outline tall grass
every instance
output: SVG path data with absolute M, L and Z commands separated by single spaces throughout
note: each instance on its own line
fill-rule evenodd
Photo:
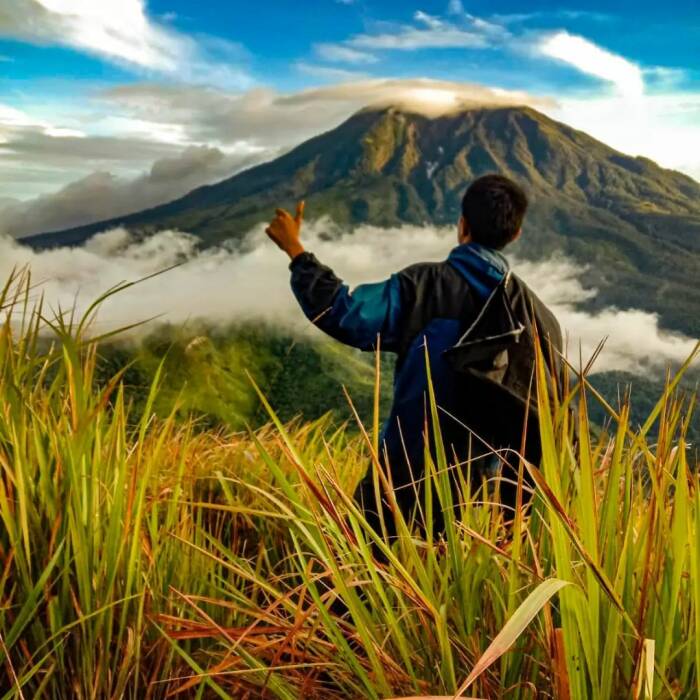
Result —
M 684 438 L 694 406 L 677 395 L 675 377 L 644 426 L 631 425 L 628 400 L 606 408 L 610 422 L 601 430 L 589 425 L 587 401 L 602 401 L 579 375 L 562 396 L 548 397 L 545 381 L 538 382 L 544 452 L 542 465 L 521 464 L 521 487 L 535 483 L 531 505 L 510 511 L 499 505 L 498 480 L 475 489 L 466 475 L 469 465 L 454 465 L 443 449 L 427 457 L 429 487 L 415 517 L 406 520 L 396 507 L 386 475 L 377 472 L 377 488 L 392 505 L 398 539 L 392 543 L 370 529 L 350 496 L 367 463 L 378 463 L 377 420 L 368 434 L 362 426 L 334 428 L 328 420 L 282 425 L 269 405 L 270 427 L 241 436 L 200 430 L 196 424 L 153 415 L 159 377 L 138 415 L 128 405 L 119 375 L 99 387 L 94 380 L 100 343 L 89 335 L 89 322 L 46 313 L 26 275 L 16 274 L 0 294 L 5 319 L 0 334 L 0 698 L 159 698 L 167 696 L 241 698 L 386 698 L 403 695 L 466 695 L 485 698 L 697 698 L 700 662 L 700 492 L 696 456 Z M 429 515 L 438 507 L 445 511 L 445 534 L 431 533 Z M 460 482 L 459 494 L 452 493 L 450 471 Z M 417 525 L 427 515 L 427 532 Z

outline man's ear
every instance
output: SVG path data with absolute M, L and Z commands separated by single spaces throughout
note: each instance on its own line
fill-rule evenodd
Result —
M 465 216 L 460 216 L 458 224 L 458 243 L 463 244 L 470 242 L 471 236 L 468 223 L 464 217 Z
M 521 237 L 522 233 L 522 228 L 520 228 L 511 242 L 515 242 L 516 241 Z

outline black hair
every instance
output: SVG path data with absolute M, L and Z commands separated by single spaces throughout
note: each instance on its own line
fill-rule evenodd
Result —
M 468 188 L 462 200 L 462 214 L 467 223 L 473 241 L 482 245 L 499 250 L 514 240 L 521 228 L 528 205 L 528 199 L 523 189 L 507 177 L 496 174 L 489 174 L 476 179 Z

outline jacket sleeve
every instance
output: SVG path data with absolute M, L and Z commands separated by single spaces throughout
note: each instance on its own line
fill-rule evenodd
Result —
M 305 252 L 295 258 L 290 265 L 292 290 L 304 313 L 317 327 L 332 337 L 348 345 L 365 350 L 371 350 L 376 347 L 377 335 L 381 337 L 381 350 L 396 351 L 399 342 L 398 325 L 401 312 L 401 295 L 398 277 L 394 275 L 384 282 L 360 285 L 351 291 L 335 274 L 330 268 L 320 263 L 313 254 Z

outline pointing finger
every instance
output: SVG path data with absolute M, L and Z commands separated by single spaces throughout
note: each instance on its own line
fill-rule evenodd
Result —
M 295 220 L 296 218 L 297 223 L 301 223 L 303 219 L 305 207 L 305 200 L 300 200 L 297 205 L 296 214 Z

